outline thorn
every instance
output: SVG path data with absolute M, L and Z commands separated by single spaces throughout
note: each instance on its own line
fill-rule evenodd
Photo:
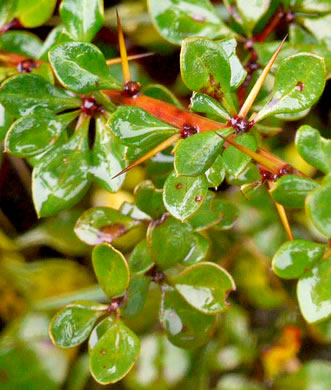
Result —
M 118 10 L 116 9 L 117 20 L 118 30 L 118 38 L 119 42 L 120 54 L 121 58 L 123 75 L 124 81 L 125 83 L 131 81 L 131 77 L 130 72 L 128 59 L 127 52 L 125 44 L 124 36 L 119 17 Z
M 228 138 L 225 137 L 216 132 L 217 135 L 234 147 L 247 155 L 266 168 L 270 171 L 274 173 L 278 173 L 278 169 L 277 167 L 274 163 L 263 156 L 257 153 L 246 147 L 235 142 L 228 137 Z
M 151 56 L 155 54 L 156 53 L 151 52 L 140 54 L 128 56 L 128 61 L 139 59 Z M 122 60 L 121 57 L 119 57 L 117 58 L 107 59 L 106 62 L 108 66 L 111 66 L 116 64 L 121 63 Z
M 285 208 L 280 204 L 276 202 L 275 201 L 275 205 L 279 214 L 280 218 L 285 230 L 288 237 L 290 241 L 293 241 L 294 238 L 293 237 L 286 213 Z M 272 188 L 272 184 L 269 182 L 268 181 L 269 188 Z
M 255 100 L 263 85 L 265 80 L 277 58 L 287 38 L 287 34 L 278 48 L 271 58 L 261 74 L 258 79 L 255 83 L 251 91 L 245 101 L 238 115 L 240 117 L 245 118 L 247 115 Z
M 141 157 L 136 161 L 120 172 L 113 177 L 111 178 L 114 179 L 130 170 L 156 155 L 157 153 L 161 152 L 166 149 L 174 143 L 181 139 L 181 135 L 179 134 L 175 134 L 161 143 Z

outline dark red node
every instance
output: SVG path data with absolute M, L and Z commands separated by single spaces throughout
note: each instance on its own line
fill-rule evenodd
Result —
M 104 113 L 104 109 L 102 105 L 97 104 L 97 103 L 94 97 L 83 97 L 82 100 L 82 104 L 81 111 L 87 115 L 92 117 L 100 113 Z
M 198 133 L 198 129 L 194 126 L 193 126 L 186 124 L 182 127 L 181 132 L 181 137 L 184 139 Z
M 242 133 L 248 132 L 250 129 L 255 123 L 254 121 L 249 121 L 245 118 L 240 118 L 239 116 L 235 115 L 235 116 L 231 118 L 232 119 L 228 122 L 228 126 L 230 126 L 235 129 L 235 133 L 236 135 Z
M 125 94 L 131 97 L 135 96 L 136 95 L 140 92 L 142 86 L 141 85 L 139 82 L 129 81 L 127 82 L 126 82 L 124 86 L 124 90 Z
M 18 63 L 17 68 L 17 70 L 21 73 L 29 73 L 37 66 L 34 60 L 30 59 L 26 59 L 28 60 L 24 60 Z

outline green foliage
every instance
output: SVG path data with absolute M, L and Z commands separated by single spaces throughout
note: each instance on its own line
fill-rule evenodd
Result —
M 323 360 L 331 332 L 330 251 L 331 225 L 331 153 L 325 97 L 319 102 L 331 73 L 330 40 L 331 7 L 328 0 L 247 0 L 228 0 L 212 4 L 209 0 L 177 0 L 121 1 L 117 6 L 130 54 L 152 49 L 156 56 L 130 63 L 130 75 L 122 75 L 112 32 L 117 22 L 115 8 L 105 8 L 102 0 L 62 0 L 56 8 L 56 1 L 3 0 L 0 5 L 0 141 L 4 151 L 0 156 L 0 322 L 6 326 L 0 335 L 0 388 L 5 390 L 50 389 L 80 390 L 120 382 L 119 388 L 145 390 L 265 390 L 268 386 L 276 390 L 327 390 L 330 382 L 330 366 Z M 272 39 L 290 33 L 273 65 L 268 63 L 281 42 Z M 319 345 L 302 355 L 300 334 L 309 345 Z M 129 166 L 140 158 L 145 164 L 139 167 Z M 262 82 L 263 66 L 271 67 Z M 32 202 L 40 222 L 36 222 Z M 60 258 L 47 258 L 49 253 Z M 30 201 L 30 171 L 32 194 Z

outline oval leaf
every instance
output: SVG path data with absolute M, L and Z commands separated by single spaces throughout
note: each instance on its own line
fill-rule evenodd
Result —
M 130 273 L 135 276 L 138 276 L 143 274 L 149 270 L 153 267 L 154 263 L 150 255 L 148 250 L 147 241 L 143 240 L 134 248 L 131 254 L 129 259 L 129 263 Z
M 328 238 L 331 238 L 331 210 L 330 206 L 331 202 L 331 182 L 327 183 L 311 193 L 307 196 L 305 206 L 306 212 L 309 217 L 317 229 Z

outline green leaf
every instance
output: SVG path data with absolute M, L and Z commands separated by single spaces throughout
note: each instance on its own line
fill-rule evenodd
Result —
M 153 260 L 150 255 L 148 250 L 147 243 L 146 239 L 144 239 L 135 247 L 131 254 L 129 259 L 129 263 L 130 273 L 135 276 L 138 276 L 143 274 L 152 268 L 154 264 Z
M 312 191 L 319 187 L 318 183 L 311 179 L 294 175 L 286 175 L 277 180 L 270 192 L 274 200 L 279 203 L 287 207 L 300 208 L 304 207 L 305 201 L 306 196 Z
M 208 342 L 215 324 L 215 317 L 201 313 L 193 308 L 170 286 L 164 286 L 162 294 L 160 313 L 159 317 L 161 324 L 166 331 L 167 338 L 176 346 L 187 349 L 196 348 Z
M 259 19 L 266 13 L 270 5 L 270 0 L 249 0 L 251 1 L 243 0 L 235 0 L 238 8 L 239 14 L 243 20 L 243 25 L 247 33 L 250 33 L 254 28 Z
M 139 209 L 145 213 L 149 215 L 154 219 L 160 218 L 166 211 L 163 203 L 162 194 L 162 190 L 156 189 L 151 181 L 143 181 L 135 188 L 134 192 L 136 200 L 136 204 Z
M 7 132 L 11 125 L 14 119 L 12 115 L 4 108 L 2 104 L 0 104 L 0 141 L 2 141 L 5 137 L 7 133 Z
M 209 240 L 200 234 L 196 233 L 193 236 L 192 240 L 192 244 L 193 244 L 188 254 L 187 255 L 181 262 L 183 265 L 188 266 L 199 262 L 203 260 L 207 255 L 209 247 Z
M 96 134 L 92 152 L 92 158 L 90 170 L 91 173 L 96 182 L 109 192 L 117 192 L 120 188 L 124 181 L 126 175 L 121 175 L 115 178 L 113 178 L 116 174 L 124 169 L 126 165 L 124 158 L 124 146 L 120 144 L 118 140 L 114 137 L 109 128 L 104 117 L 101 116 L 96 119 Z
M 34 114 L 25 116 L 16 121 L 11 127 L 7 135 L 5 142 L 5 150 L 9 153 L 21 157 L 28 157 L 49 151 L 54 145 L 65 130 L 68 124 L 78 116 L 80 112 L 75 112 L 60 116 L 56 116 L 50 113 Z
M 261 179 L 262 177 L 257 166 L 254 162 L 250 161 L 244 169 L 240 173 L 238 176 L 232 176 L 229 172 L 226 176 L 226 180 L 228 184 L 235 186 L 239 186 L 250 185 L 254 187 L 257 187 L 257 181 Z M 253 195 L 253 193 L 252 193 L 247 196 Z M 244 194 L 247 195 L 247 192 Z
M 75 40 L 79 41 L 90 42 L 98 31 L 102 26 L 104 22 L 104 17 L 103 0 L 63 0 L 60 7 L 60 15 L 67 30 Z
M 205 36 L 213 39 L 226 34 L 229 32 L 218 17 L 216 12 L 209 0 L 188 0 L 182 1 L 170 0 L 165 2 L 161 2 L 157 0 L 148 0 L 149 9 L 153 23 L 161 35 L 170 42 L 179 45 L 183 39 L 193 36 Z
M 210 167 L 205 173 L 206 179 L 207 177 L 208 187 L 212 187 L 217 188 L 223 181 L 225 177 L 225 169 L 222 156 L 220 155 L 219 154 L 213 163 Z
M 304 18 L 300 20 L 304 27 L 310 31 L 322 45 L 327 47 L 330 51 L 331 43 L 330 33 L 331 29 L 330 24 L 331 19 L 331 15 L 330 13 L 317 18 Z
M 316 265 L 313 269 L 308 272 L 298 281 L 297 290 L 297 295 L 301 312 L 307 322 L 312 323 L 323 320 L 325 320 L 331 316 L 331 291 L 330 287 L 331 273 L 331 258 L 327 258 Z
M 298 151 L 303 159 L 313 166 L 325 173 L 331 172 L 331 140 L 326 139 L 321 136 L 318 130 L 315 129 L 308 125 L 304 125 L 299 128 L 296 134 L 295 143 Z
M 192 246 L 192 231 L 191 226 L 187 223 L 182 223 L 171 216 L 167 216 L 158 221 L 152 222 L 149 226 L 147 233 L 147 244 L 152 258 L 155 263 L 163 269 L 169 268 L 181 261 L 188 255 Z
M 71 348 L 79 345 L 87 339 L 91 332 L 97 320 L 105 313 L 107 306 L 98 304 L 94 302 L 84 301 L 78 301 L 72 303 L 64 308 L 55 315 L 49 327 L 50 336 L 54 344 L 62 348 Z
M 127 297 L 125 305 L 121 309 L 121 311 L 125 317 L 134 317 L 141 312 L 144 307 L 149 289 L 151 280 L 150 277 L 140 276 L 131 276 L 129 286 L 127 292 Z
M 54 86 L 43 78 L 33 74 L 21 74 L 11 78 L 7 81 L 3 83 L 0 92 L 0 102 L 13 116 L 18 117 L 27 115 L 42 111 L 53 111 L 57 113 L 66 110 L 80 107 L 81 103 L 81 99 L 72 96 L 69 92 Z
M 239 211 L 237 206 L 229 201 L 224 199 L 217 199 L 214 207 L 217 211 L 219 213 L 223 213 L 223 217 L 220 222 L 218 222 L 214 227 L 220 230 L 227 230 L 231 229 L 234 225 L 239 215 Z
M 225 120 L 229 120 L 231 119 L 229 114 L 217 100 L 205 94 L 197 92 L 194 92 L 191 98 L 190 103 L 190 110 L 194 112 L 202 113 L 208 115 L 217 119 L 221 119 L 222 123 Z
M 97 245 L 103 242 L 107 242 L 110 243 L 137 226 L 139 222 L 128 216 L 122 214 L 118 211 L 110 208 L 102 207 L 97 207 L 85 211 L 79 219 L 75 227 L 75 232 L 80 239 L 82 241 L 89 245 Z
M 311 193 L 306 197 L 305 207 L 306 213 L 309 217 L 317 229 L 328 238 L 331 238 L 331 210 L 330 206 L 331 202 L 331 182 L 329 182 L 319 188 Z
M 297 2 L 296 6 L 296 10 L 302 11 L 303 12 L 312 13 L 316 12 L 321 13 L 331 13 L 331 5 L 329 0 L 301 0 Z
M 129 284 L 130 277 L 128 264 L 122 253 L 117 250 L 107 243 L 102 243 L 95 247 L 92 253 L 92 261 L 95 274 L 98 281 L 105 294 L 110 298 L 122 295 L 126 290 Z
M 51 67 L 50 64 L 46 63 L 44 63 L 40 65 L 33 69 L 31 73 L 42 77 L 47 81 L 54 85 L 55 83 L 55 78 Z
M 0 28 L 1 28 L 12 20 L 14 17 L 18 2 L 18 0 L 2 0 L 0 4 Z
M 231 69 L 229 59 L 221 44 L 205 38 L 200 38 L 190 38 L 185 40 L 182 45 L 180 57 L 181 75 L 186 86 L 193 91 L 204 93 L 214 98 L 220 102 L 232 116 L 236 111 L 232 100 L 230 84 L 231 76 Z
M 18 5 L 17 9 L 16 16 L 20 21 L 23 26 L 28 28 L 32 28 L 40 26 L 46 22 L 50 18 L 54 11 L 56 4 L 56 0 L 38 0 L 37 2 L 34 0 L 18 0 Z
M 186 176 L 199 176 L 206 172 L 207 169 L 211 167 L 216 158 L 220 153 L 224 144 L 224 140 L 214 132 L 207 132 L 199 133 L 189 137 L 181 141 L 176 148 L 175 153 L 175 160 L 174 165 L 176 173 L 179 176 L 183 175 Z M 233 129 L 229 129 L 229 131 L 224 131 L 224 136 L 227 137 L 233 133 Z
M 149 84 L 149 85 L 143 88 L 142 91 L 144 95 L 149 96 L 154 98 L 174 105 L 178 107 L 183 108 L 183 106 L 173 93 L 168 89 L 164 86 L 160 84 Z
M 56 26 L 49 34 L 43 43 L 39 53 L 39 59 L 43 61 L 48 61 L 48 55 L 49 51 L 57 45 L 65 42 L 69 42 L 73 40 L 71 38 L 69 35 L 66 31 L 64 25 L 60 25 Z
M 90 348 L 90 368 L 93 378 L 99 383 L 104 385 L 117 382 L 125 376 L 131 369 L 139 355 L 140 343 L 137 336 L 119 320 L 114 320 L 107 316 L 94 330 L 91 335 L 89 344 Z
M 205 176 L 190 177 L 184 176 L 176 177 L 175 171 L 169 175 L 164 185 L 163 192 L 163 201 L 166 208 L 174 217 L 183 221 L 185 220 L 195 213 L 201 206 L 206 196 L 208 189 L 208 185 Z
M 235 177 L 238 177 L 246 167 L 251 160 L 251 157 L 240 151 L 236 148 L 231 145 L 224 150 L 223 155 L 223 162 L 226 169 L 229 174 Z M 248 148 L 253 151 L 256 151 L 258 145 L 256 140 L 254 136 L 249 134 L 242 134 L 237 136 L 235 141 L 240 145 L 242 145 Z
M 36 35 L 29 32 L 23 31 L 9 31 L 0 36 L 0 48 L 8 52 L 30 57 L 33 58 L 38 58 L 40 50 L 41 50 L 42 42 Z
M 206 314 L 216 314 L 224 311 L 229 304 L 226 301 L 228 294 L 235 289 L 235 285 L 231 276 L 222 268 L 214 263 L 206 263 L 208 262 L 195 264 L 186 269 L 180 274 L 172 278 L 172 283 L 181 296 L 193 307 L 199 311 Z
M 273 271 L 280 277 L 286 279 L 291 279 L 298 278 L 311 269 L 314 264 L 321 259 L 325 251 L 325 246 L 323 245 L 304 240 L 296 240 L 292 241 L 289 241 L 285 243 L 278 249 L 273 258 L 272 263 Z
M 60 82 L 67 88 L 77 93 L 82 94 L 104 89 L 121 89 L 121 85 L 111 74 L 101 51 L 95 46 L 89 43 L 75 42 L 66 42 L 58 45 L 49 52 L 49 58 L 55 73 Z
M 44 217 L 54 215 L 61 211 L 74 205 L 82 198 L 88 189 L 90 184 L 89 169 L 89 152 L 87 135 L 89 123 L 89 117 L 88 120 L 78 129 L 67 143 L 47 153 L 33 171 L 32 185 L 33 199 L 36 210 L 40 217 Z
M 150 145 L 156 142 L 161 142 L 177 132 L 177 130 L 171 126 L 165 123 L 160 121 L 144 110 L 140 108 L 132 106 L 127 106 L 118 108 L 111 118 L 109 124 L 116 137 L 118 137 L 124 145 L 133 146 L 137 147 L 143 145 Z
M 313 105 L 321 95 L 324 89 L 326 74 L 325 64 L 323 58 L 313 54 L 302 53 L 288 57 L 281 62 L 276 72 L 273 92 L 269 101 L 256 116 L 255 121 L 257 122 L 268 116 L 283 113 L 293 113 L 305 110 Z

